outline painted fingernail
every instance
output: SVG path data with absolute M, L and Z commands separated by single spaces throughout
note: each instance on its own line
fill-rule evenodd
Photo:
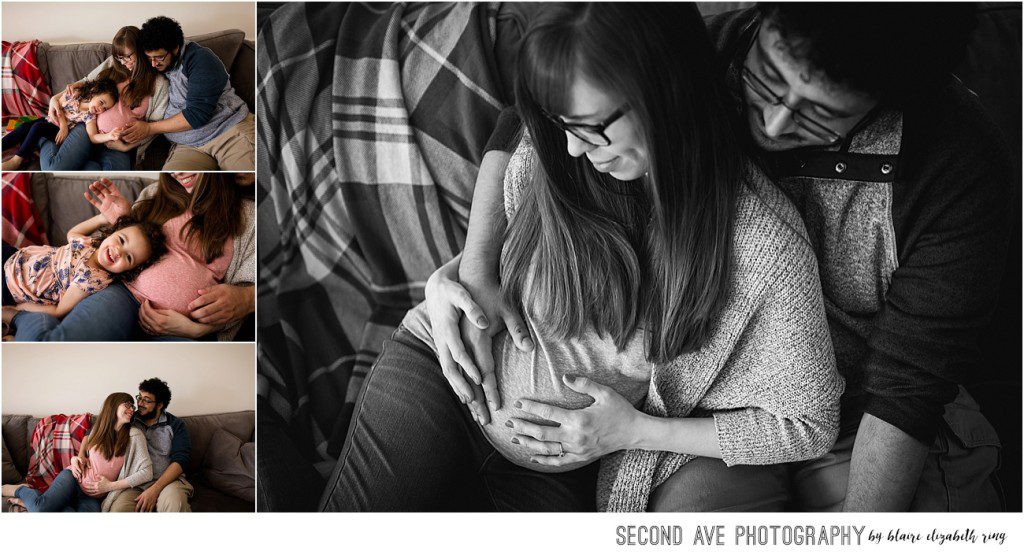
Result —
M 512 443 L 515 444 L 519 444 L 519 442 L 518 438 L 514 437 L 511 440 Z
M 509 428 L 513 428 L 514 426 L 511 420 L 507 420 L 505 423 L 505 426 Z
M 521 401 L 516 401 L 514 405 L 516 407 L 514 408 L 520 409 L 522 408 L 522 404 Z

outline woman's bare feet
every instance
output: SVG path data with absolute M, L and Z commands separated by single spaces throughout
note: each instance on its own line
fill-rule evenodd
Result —
M 3 484 L 1 489 L 3 497 L 14 497 L 17 490 L 22 487 L 26 487 L 29 485 L 26 483 L 19 484 Z
M 23 161 L 21 157 L 17 155 L 13 155 L 10 159 L 2 162 L 2 171 L 14 171 L 19 169 Z
M 8 499 L 8 503 L 11 509 L 11 512 L 27 512 L 27 508 L 25 507 L 24 503 L 21 499 L 17 498 Z

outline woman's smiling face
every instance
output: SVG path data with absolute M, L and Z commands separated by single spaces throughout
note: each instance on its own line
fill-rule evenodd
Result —
M 595 146 L 566 131 L 568 153 L 574 157 L 585 155 L 597 171 L 608 174 L 622 181 L 637 179 L 650 170 L 650 155 L 634 110 L 616 119 L 603 130 L 610 143 L 606 146 Z M 570 89 L 568 114 L 557 114 L 567 123 L 598 124 L 605 121 L 618 110 L 623 109 L 626 103 L 623 99 L 607 93 L 582 76 L 577 76 Z
M 187 190 L 191 191 L 198 179 L 199 175 L 198 173 L 179 172 L 174 172 L 170 174 L 179 184 Z
M 127 402 L 120 404 L 117 410 L 117 423 L 118 427 L 122 426 L 130 422 L 135 411 L 134 404 Z

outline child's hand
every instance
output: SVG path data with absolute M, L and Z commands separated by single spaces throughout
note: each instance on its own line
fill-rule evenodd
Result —
M 89 185 L 89 189 L 84 194 L 87 201 L 98 209 L 101 214 L 107 219 L 110 224 L 115 223 L 120 216 L 129 212 L 132 207 L 129 202 L 112 182 L 105 178 L 102 179 Z
M 110 137 L 110 141 L 118 141 L 123 130 L 123 126 L 114 129 L 108 133 L 109 137 Z
M 66 139 L 69 134 L 69 127 L 65 124 L 61 124 L 58 132 L 55 138 L 55 144 L 60 145 Z

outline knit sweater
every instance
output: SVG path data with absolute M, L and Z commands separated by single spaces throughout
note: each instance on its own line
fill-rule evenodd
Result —
M 117 480 L 125 480 L 130 488 L 138 487 L 152 480 L 153 472 L 151 460 L 149 456 L 147 443 L 143 431 L 131 426 L 128 447 L 125 454 L 124 463 Z M 102 512 L 109 512 L 116 499 L 124 490 L 110 491 L 103 501 L 101 507 Z
M 713 416 L 720 449 L 726 465 L 772 464 L 817 458 L 830 450 L 838 433 L 840 399 L 845 383 L 837 371 L 819 283 L 815 256 L 800 217 L 791 202 L 758 171 L 752 168 L 737 201 L 733 237 L 729 296 L 711 338 L 701 349 L 654 368 L 642 411 L 658 417 Z M 612 453 L 602 460 L 598 484 L 598 508 L 611 511 L 645 511 L 651 491 L 694 456 L 684 454 L 639 450 Z M 505 184 L 505 210 L 511 216 L 518 205 L 533 168 L 528 134 L 521 142 L 509 164 Z

